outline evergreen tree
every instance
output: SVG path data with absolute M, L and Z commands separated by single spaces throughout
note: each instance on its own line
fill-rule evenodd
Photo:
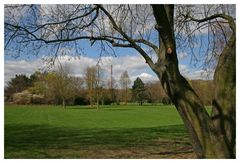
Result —
M 137 78 L 134 82 L 133 87 L 132 85 L 133 96 L 133 100 L 138 101 L 140 106 L 141 105 L 142 105 L 145 98 L 146 100 L 147 96 L 147 95 L 145 91 L 145 86 L 142 80 L 138 77 Z

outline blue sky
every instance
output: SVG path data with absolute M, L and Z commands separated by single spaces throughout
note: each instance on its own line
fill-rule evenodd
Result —
M 116 56 L 110 55 L 106 55 L 102 56 L 102 60 L 101 65 L 108 75 L 110 75 L 110 65 L 113 64 L 114 79 L 118 80 L 120 76 L 123 71 L 127 70 L 131 78 L 132 83 L 137 77 L 142 78 L 144 82 L 154 81 L 157 80 L 157 76 L 154 73 L 144 61 L 144 60 L 137 51 L 133 49 L 129 49 L 115 48 Z M 5 71 L 5 84 L 12 77 L 16 74 L 25 74 L 29 75 L 40 68 L 45 68 L 44 64 L 41 59 L 43 56 L 47 56 L 50 52 L 45 50 L 45 52 L 38 56 L 26 55 L 22 55 L 17 58 L 13 58 L 13 57 L 9 55 L 5 55 L 5 61 L 4 65 Z M 62 64 L 66 64 L 70 66 L 73 75 L 78 76 L 82 76 L 84 73 L 84 69 L 88 66 L 92 66 L 96 65 L 98 60 L 100 59 L 99 54 L 98 47 L 91 47 L 85 46 L 89 43 L 85 42 L 84 48 L 85 47 L 84 54 L 79 54 L 80 58 L 75 58 L 71 55 L 67 55 L 58 59 Z M 199 68 L 194 68 L 190 61 L 191 55 L 186 51 L 178 52 L 179 64 L 179 68 L 183 75 L 191 79 L 207 79 L 209 78 L 204 71 Z M 83 44 L 80 45 L 83 46 Z
M 144 59 L 138 54 L 136 50 L 129 48 L 114 48 L 116 56 L 103 52 L 102 55 L 102 65 L 101 65 L 108 75 L 111 73 L 109 72 L 111 63 L 113 66 L 114 76 L 117 81 L 123 71 L 127 70 L 133 83 L 136 77 L 140 77 L 146 82 L 150 81 L 157 80 L 157 77 L 144 61 Z M 24 53 L 16 58 L 12 56 L 14 49 L 13 47 L 10 51 L 5 51 L 4 60 L 4 69 L 5 83 L 17 74 L 24 74 L 29 75 L 40 68 L 44 68 L 44 64 L 40 58 L 48 56 L 53 53 L 51 49 L 47 48 L 43 48 L 40 52 L 38 56 L 33 56 L 31 49 L 25 49 Z M 59 60 L 62 64 L 66 64 L 70 66 L 72 70 L 72 75 L 79 76 L 83 76 L 84 70 L 88 66 L 92 66 L 96 65 L 99 59 L 100 51 L 100 47 L 98 43 L 91 47 L 89 41 L 84 40 L 78 41 L 77 46 L 83 48 L 83 51 L 79 51 L 77 52 L 71 49 L 72 45 L 66 47 L 62 47 L 62 50 L 70 53 L 63 57 L 60 57 Z M 188 49 L 178 50 L 179 66 L 180 72 L 186 77 L 190 79 L 212 79 L 213 72 L 209 74 L 205 72 L 200 68 L 194 67 L 191 61 L 191 55 Z M 154 32 L 151 37 L 156 37 Z M 81 56 L 77 59 L 73 56 Z M 110 48 L 107 49 L 111 52 Z

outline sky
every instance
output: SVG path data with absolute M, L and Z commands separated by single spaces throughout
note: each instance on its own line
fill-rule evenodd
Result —
M 154 72 L 153 72 L 145 62 L 142 56 L 141 56 L 134 51 L 124 54 L 117 54 L 117 56 L 104 56 L 100 58 L 98 55 L 84 55 L 79 57 L 70 56 L 68 55 L 59 57 L 56 62 L 57 63 L 59 62 L 63 65 L 68 65 L 71 71 L 71 75 L 83 77 L 85 69 L 89 66 L 95 66 L 100 60 L 100 65 L 102 69 L 106 72 L 108 78 L 110 78 L 110 66 L 113 65 L 113 77 L 117 80 L 119 80 L 120 76 L 124 71 L 128 71 L 128 73 L 132 82 L 139 76 L 144 82 L 157 81 L 158 79 Z M 41 57 L 33 57 L 29 58 L 25 56 L 16 59 L 9 57 L 5 57 L 4 68 L 4 80 L 5 84 L 13 77 L 17 74 L 25 74 L 29 76 L 33 73 L 38 70 L 46 70 L 48 67 Z M 190 79 L 212 79 L 212 73 L 208 73 L 203 70 L 197 68 L 193 69 L 190 60 L 190 56 L 185 52 L 178 53 L 179 65 L 180 72 L 186 77 Z
M 115 48 L 116 56 L 103 53 L 101 57 L 99 57 L 100 54 L 98 45 L 91 48 L 88 41 L 81 41 L 77 46 L 84 48 L 81 52 L 75 54 L 74 56 L 66 54 L 67 55 L 58 57 L 57 61 L 70 67 L 71 71 L 71 75 L 83 77 L 85 69 L 89 66 L 95 66 L 100 60 L 100 65 L 106 73 L 106 78 L 110 78 L 110 66 L 113 65 L 113 76 L 115 80 L 119 80 L 120 76 L 124 71 L 128 71 L 128 73 L 132 82 L 139 76 L 144 82 L 157 81 L 158 79 L 156 75 L 149 67 L 145 62 L 142 56 L 133 49 Z M 27 54 L 18 56 L 17 58 L 12 55 L 11 51 L 5 51 L 4 60 L 4 85 L 6 86 L 8 81 L 12 78 L 17 74 L 25 74 L 28 76 L 32 74 L 37 70 L 44 70 L 48 67 L 42 58 L 46 58 L 52 53 L 51 49 L 43 49 L 39 55 L 40 56 L 35 56 L 31 55 L 31 51 L 27 51 Z M 200 68 L 194 67 L 191 61 L 191 55 L 188 48 L 184 50 L 178 51 L 179 67 L 181 74 L 189 79 L 202 79 L 207 80 L 213 78 L 213 71 L 206 72 Z M 63 52 L 69 50 L 69 47 L 65 48 L 61 48 Z

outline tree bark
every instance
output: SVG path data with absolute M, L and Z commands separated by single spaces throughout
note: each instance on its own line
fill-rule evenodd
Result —
M 219 127 L 216 127 L 212 120 L 206 110 L 202 102 L 198 96 L 184 77 L 180 74 L 178 66 L 178 61 L 176 52 L 175 39 L 173 29 L 172 17 L 173 15 L 173 5 L 152 5 L 154 15 L 157 23 L 156 28 L 158 30 L 161 42 L 160 43 L 159 58 L 157 62 L 154 67 L 150 66 L 157 75 L 160 80 L 163 87 L 167 94 L 170 98 L 175 106 L 181 117 L 189 133 L 193 148 L 198 158 L 231 158 L 232 156 L 231 151 L 228 147 L 228 143 L 226 142 L 226 138 L 222 133 L 227 128 L 231 128 L 230 124 L 225 123 L 225 129 L 219 130 Z M 229 77 L 227 81 L 223 80 L 221 74 L 216 81 L 225 81 L 221 83 L 228 83 L 230 79 L 232 85 L 229 87 L 233 88 L 235 86 L 232 74 L 234 73 L 234 65 L 229 65 L 236 58 L 232 57 L 222 57 L 222 60 L 220 56 L 219 64 L 222 64 L 227 58 L 231 58 L 226 64 L 225 68 L 231 67 L 232 72 Z M 216 93 L 226 95 L 226 89 L 224 88 L 224 84 L 220 84 L 220 85 L 217 89 Z M 230 104 L 232 108 L 231 113 L 236 109 L 232 106 L 236 106 L 234 104 Z M 227 102 L 219 97 L 217 97 L 218 101 Z M 234 96 L 235 92 L 232 92 L 230 96 Z M 236 53 L 234 51 L 228 50 L 232 53 Z M 233 125 L 232 130 L 236 128 Z M 230 131 L 231 135 L 232 137 L 232 131 Z M 235 122 L 235 119 L 231 120 Z M 218 121 L 221 122 L 222 120 Z
M 193 148 L 198 158 L 229 158 L 230 154 L 228 150 L 226 150 L 227 146 L 222 136 L 216 131 L 214 126 L 202 102 L 198 96 L 187 81 L 179 72 L 177 68 L 174 68 L 174 64 L 168 64 L 164 66 L 166 67 L 165 71 L 161 71 L 162 67 L 156 71 L 155 71 L 158 76 L 165 91 L 172 101 L 180 115 L 189 133 Z
M 219 58 L 218 64 L 215 71 L 214 78 L 215 92 L 215 96 L 213 100 L 213 106 L 212 113 L 211 117 L 214 124 L 219 133 L 223 136 L 231 155 L 231 158 L 235 158 L 236 126 L 236 36 L 234 31 Z

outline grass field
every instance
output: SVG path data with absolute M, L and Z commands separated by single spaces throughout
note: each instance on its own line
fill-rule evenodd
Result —
M 74 106 L 63 109 L 59 106 L 19 106 L 5 105 L 5 114 L 4 153 L 6 158 L 195 158 L 190 142 L 181 120 L 173 106 L 105 106 L 98 110 L 80 106 Z

